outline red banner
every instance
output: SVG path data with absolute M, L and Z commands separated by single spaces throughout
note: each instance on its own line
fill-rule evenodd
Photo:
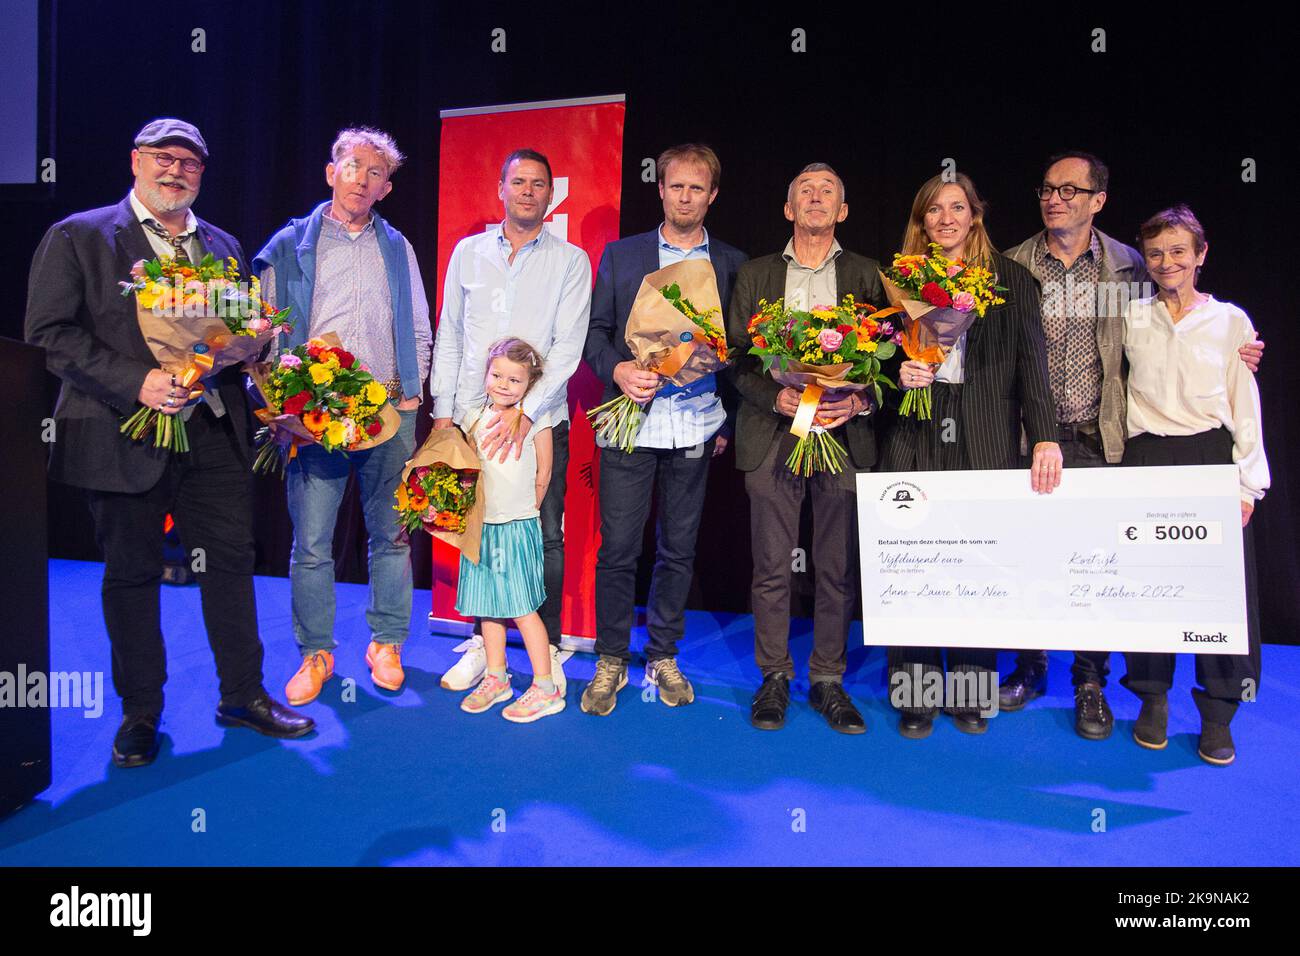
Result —
M 515 148 L 534 148 L 549 158 L 554 178 L 554 193 L 545 228 L 588 252 L 594 274 L 606 244 L 618 237 L 624 112 L 623 96 L 443 111 L 441 132 L 438 241 L 438 315 L 447 265 L 457 241 L 495 226 L 504 217 L 497 191 L 503 159 Z M 565 512 L 565 573 L 562 630 L 567 636 L 595 636 L 594 577 L 599 521 L 596 493 L 597 460 L 594 436 L 584 412 L 599 402 L 603 387 L 582 362 L 569 384 L 570 435 Z M 463 622 L 454 607 L 460 552 L 436 539 L 433 545 L 433 618 Z

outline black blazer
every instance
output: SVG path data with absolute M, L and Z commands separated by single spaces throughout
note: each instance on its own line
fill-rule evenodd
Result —
M 47 368 L 63 380 L 55 412 L 55 441 L 51 443 L 50 477 L 67 484 L 102 491 L 136 493 L 150 489 L 162 475 L 170 453 L 154 447 L 151 440 L 134 442 L 119 433 L 120 422 L 138 408 L 137 396 L 148 372 L 158 366 L 138 327 L 134 298 L 122 296 L 118 282 L 126 280 L 135 261 L 156 257 L 127 197 L 116 205 L 78 213 L 50 227 L 36 251 L 30 272 L 25 330 L 26 341 L 45 349 Z M 245 453 L 252 433 L 249 407 L 240 370 L 230 367 L 206 384 L 218 390 Z M 197 233 L 202 250 L 220 258 L 235 256 L 243 279 L 249 276 L 242 249 L 234 238 L 199 218 Z
M 613 371 L 616 364 L 633 359 L 625 340 L 625 330 L 632 306 L 644 277 L 660 268 L 658 253 L 658 228 L 609 243 L 603 251 L 593 289 L 590 319 L 583 358 L 605 385 L 604 401 L 614 397 L 620 391 L 613 381 Z M 737 270 L 747 259 L 745 253 L 709 235 L 710 260 L 714 268 L 723 314 L 726 315 Z M 728 333 L 729 345 L 735 344 Z
M 748 354 L 750 339 L 746 327 L 762 298 L 771 303 L 785 294 L 787 263 L 782 254 L 772 254 L 749 261 L 739 269 L 728 315 L 727 332 L 728 342 L 736 351 L 737 358 L 731 369 L 732 380 L 741 398 L 737 417 L 735 440 L 737 468 L 750 472 L 761 464 L 772 442 L 779 441 L 792 421 L 772 410 L 777 396 L 783 387 L 762 370 L 761 361 Z M 857 301 L 879 306 L 886 304 L 878 261 L 844 250 L 835 261 L 837 300 L 852 292 Z M 859 470 L 870 468 L 876 461 L 876 445 L 872 415 L 854 417 L 837 430 L 853 464 Z
M 960 424 L 971 469 L 1020 469 L 1020 435 L 1022 420 L 1031 451 L 1036 442 L 1058 441 L 1054 401 L 1050 391 L 1038 285 L 1030 272 L 1020 264 L 997 252 L 991 265 L 999 284 L 1008 288 L 1006 304 L 992 308 L 970 326 L 965 344 Z M 891 429 L 885 441 L 909 441 L 907 429 Z

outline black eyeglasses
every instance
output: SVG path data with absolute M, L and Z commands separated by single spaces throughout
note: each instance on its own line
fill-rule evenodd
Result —
M 171 167 L 173 163 L 179 162 L 184 170 L 189 173 L 194 173 L 204 169 L 204 163 L 195 159 L 177 157 L 165 152 L 159 152 L 139 150 L 140 154 L 152 156 L 159 166 L 165 169 Z
M 1058 187 L 1044 183 L 1034 189 L 1035 194 L 1040 201 L 1046 201 L 1050 199 L 1053 192 L 1057 192 L 1062 200 L 1067 202 L 1073 199 L 1078 193 L 1093 194 L 1101 191 L 1077 187 L 1071 184 L 1066 184 Z

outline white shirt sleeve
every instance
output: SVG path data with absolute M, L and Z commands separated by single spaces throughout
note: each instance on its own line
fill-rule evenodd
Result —
M 433 397 L 435 418 L 452 418 L 463 353 L 464 321 L 464 298 L 460 280 L 460 261 L 465 243 L 463 239 L 455 248 L 449 262 L 444 285 L 443 302 L 435 340 L 430 390 Z
M 1240 470 L 1242 501 L 1253 502 L 1261 499 L 1272 482 L 1262 440 L 1262 417 L 1260 397 L 1254 374 L 1245 367 L 1236 350 L 1242 346 L 1255 340 L 1255 329 L 1246 313 L 1238 309 L 1233 317 L 1239 321 L 1240 337 L 1232 347 L 1232 353 L 1226 356 L 1228 396 L 1233 421 L 1232 432 L 1234 441 L 1233 458 Z
M 576 253 L 572 258 L 561 289 L 553 341 L 546 355 L 546 365 L 541 379 L 522 402 L 523 412 L 536 423 L 539 413 L 558 408 L 559 404 L 567 401 L 567 384 L 576 369 L 584 348 L 590 317 L 592 278 L 590 261 L 585 251 L 575 247 Z

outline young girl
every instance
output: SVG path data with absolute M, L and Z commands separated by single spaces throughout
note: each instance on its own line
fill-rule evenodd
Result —
M 533 423 L 524 439 L 521 455 L 487 455 L 484 450 L 493 420 L 501 416 L 506 423 L 520 416 L 518 405 L 542 374 L 542 358 L 531 345 L 514 337 L 496 342 L 489 350 L 485 383 L 486 404 L 462 423 L 483 464 L 480 490 L 486 505 L 478 565 L 461 557 L 455 610 L 467 617 L 480 617 L 487 662 L 485 677 L 460 705 L 468 713 L 481 713 L 514 696 L 505 656 L 506 626 L 512 619 L 522 635 L 534 673 L 533 683 L 519 699 L 504 709 L 503 717 L 514 722 L 531 722 L 565 709 L 565 701 L 552 680 L 550 647 L 547 632 L 537 611 L 546 597 L 543 579 L 543 547 L 538 513 L 550 479 L 552 460 L 551 430 L 545 416 Z

